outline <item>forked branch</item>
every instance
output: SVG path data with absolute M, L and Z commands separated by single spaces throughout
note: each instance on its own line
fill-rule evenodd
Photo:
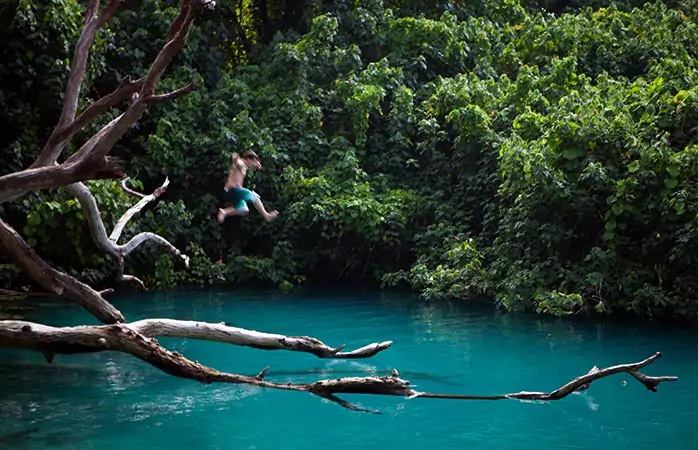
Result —
M 160 187 L 154 190 L 152 194 L 148 195 L 141 194 L 126 187 L 124 181 L 122 184 L 122 189 L 131 194 L 140 196 L 141 200 L 129 209 L 124 214 L 118 221 L 109 237 L 109 240 L 115 243 L 118 241 L 125 226 L 132 217 L 140 212 L 146 205 L 155 200 L 166 191 L 170 182 L 169 177 L 168 176 Z
M 277 389 L 307 392 L 332 401 L 352 410 L 374 412 L 354 405 L 337 397 L 337 394 L 366 394 L 399 396 L 413 398 L 435 398 L 469 400 L 493 400 L 516 399 L 544 401 L 559 400 L 579 390 L 585 389 L 595 380 L 623 372 L 630 374 L 642 382 L 650 390 L 655 391 L 658 384 L 664 381 L 676 381 L 678 377 L 652 377 L 639 374 L 638 370 L 650 364 L 660 357 L 658 353 L 638 363 L 620 365 L 598 370 L 593 370 L 550 393 L 536 392 L 526 392 L 489 396 L 474 396 L 424 393 L 413 390 L 408 381 L 400 378 L 396 369 L 391 376 L 350 377 L 322 380 L 312 383 L 277 383 L 264 380 L 267 368 L 254 377 L 221 372 L 192 361 L 178 353 L 167 350 L 148 335 L 179 336 L 229 342 L 233 335 L 220 334 L 229 332 L 229 327 L 216 328 L 204 323 L 201 330 L 195 329 L 203 324 L 190 322 L 166 323 L 168 319 L 149 319 L 139 322 L 101 326 L 86 326 L 57 328 L 24 321 L 0 321 L 0 346 L 27 349 L 43 353 L 50 362 L 55 354 L 67 354 L 97 352 L 109 350 L 128 353 L 171 375 L 194 380 L 207 384 L 215 382 L 251 385 Z
M 135 281 L 144 288 L 143 282 L 134 276 L 123 274 L 124 258 L 142 244 L 148 241 L 154 242 L 164 247 L 172 254 L 181 260 L 187 268 L 189 264 L 189 258 L 167 240 L 159 235 L 151 232 L 141 232 L 124 244 L 119 244 L 118 241 L 126 224 L 148 204 L 158 198 L 168 188 L 170 178 L 166 178 L 163 184 L 150 195 L 143 196 L 137 204 L 127 210 L 117 222 L 111 234 L 107 237 L 107 232 L 95 199 L 87 186 L 82 183 L 77 183 L 66 186 L 66 190 L 78 199 L 82 207 L 83 213 L 89 225 L 94 240 L 101 249 L 117 258 L 120 279 L 127 281 Z

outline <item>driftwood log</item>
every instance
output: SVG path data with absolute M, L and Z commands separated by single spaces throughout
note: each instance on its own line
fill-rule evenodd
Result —
M 311 353 L 321 358 L 367 358 L 390 347 L 392 342 L 373 343 L 345 353 L 342 346 L 332 347 L 314 338 L 305 336 L 287 336 L 253 331 L 217 324 L 167 319 L 149 319 L 128 323 L 122 314 L 103 297 L 112 289 L 99 292 L 77 279 L 52 267 L 41 258 L 11 225 L 0 219 L 0 250 L 49 293 L 64 297 L 82 306 L 106 325 L 96 326 L 55 327 L 19 320 L 0 320 L 0 346 L 38 351 L 51 363 L 55 355 L 109 351 L 117 351 L 132 355 L 171 375 L 207 383 L 221 382 L 305 392 L 330 400 L 352 410 L 367 411 L 339 398 L 337 394 L 368 394 L 423 398 L 478 400 L 520 399 L 545 401 L 562 399 L 574 392 L 586 389 L 595 380 L 618 373 L 628 373 L 653 392 L 662 381 L 675 381 L 676 377 L 651 377 L 638 372 L 661 356 L 659 352 L 643 361 L 600 369 L 596 368 L 552 392 L 522 392 L 490 396 L 474 396 L 417 392 L 394 369 L 391 376 L 345 377 L 301 384 L 265 381 L 266 367 L 255 377 L 226 373 L 206 367 L 160 345 L 155 338 L 161 336 L 208 340 L 269 350 L 285 350 Z M 127 211 L 108 235 L 94 198 L 83 181 L 103 179 L 121 179 L 125 176 L 117 159 L 109 156 L 109 152 L 152 103 L 172 100 L 187 94 L 197 88 L 191 83 L 170 93 L 156 94 L 155 90 L 170 61 L 184 46 L 193 22 L 203 9 L 216 6 L 213 0 L 182 0 L 179 12 L 172 23 L 164 44 L 144 77 L 134 81 L 127 77 L 109 94 L 93 102 L 78 114 L 79 99 L 90 50 L 97 33 L 119 10 L 123 0 L 111 0 L 102 8 L 99 0 L 87 0 L 84 28 L 75 47 L 60 119 L 36 160 L 28 169 L 0 176 L 0 204 L 17 199 L 35 190 L 63 187 L 79 200 L 94 240 L 101 249 L 116 258 L 121 279 L 141 282 L 135 276 L 123 274 L 124 258 L 144 242 L 151 241 L 161 245 L 186 265 L 189 259 L 163 237 L 153 233 L 141 233 L 124 244 L 118 243 L 125 225 L 149 203 L 156 200 L 168 186 L 169 179 L 150 196 L 134 192 L 122 183 L 125 191 L 139 198 L 139 202 Z M 73 154 L 59 162 L 66 146 L 76 134 L 108 110 L 123 106 L 125 110 L 90 138 Z

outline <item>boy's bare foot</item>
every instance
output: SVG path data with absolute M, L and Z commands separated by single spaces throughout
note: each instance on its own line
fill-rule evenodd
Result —
M 218 210 L 217 217 L 218 222 L 221 224 L 224 222 L 225 218 L 225 214 L 223 210 L 219 208 Z
M 278 215 L 279 214 L 278 211 L 274 210 L 266 215 L 264 218 L 266 221 L 270 222 L 275 219 Z

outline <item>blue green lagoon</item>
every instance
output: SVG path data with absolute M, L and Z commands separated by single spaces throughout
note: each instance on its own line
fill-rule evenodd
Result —
M 475 401 L 348 395 L 342 397 L 362 407 L 379 410 L 379 415 L 351 411 L 309 394 L 224 384 L 205 385 L 170 376 L 129 355 L 110 352 L 82 355 L 57 355 L 52 366 L 34 352 L 0 349 L 0 449 L 248 449 L 267 450 L 300 449 L 599 449 L 698 449 L 698 331 L 695 327 L 652 323 L 545 318 L 533 315 L 504 315 L 482 305 L 457 302 L 427 302 L 402 294 L 329 292 L 286 295 L 270 292 L 175 292 L 114 297 L 113 302 L 129 320 L 156 317 L 225 322 L 239 327 L 282 334 L 313 336 L 332 346 L 346 344 L 347 351 L 372 342 L 393 340 L 393 347 L 371 358 L 359 360 L 324 360 L 305 353 L 259 350 L 220 343 L 168 338 L 158 339 L 166 347 L 219 370 L 251 375 L 270 365 L 266 380 L 282 382 L 305 382 L 345 376 L 385 375 L 395 368 L 421 392 L 487 395 L 521 391 L 551 391 L 596 365 L 600 367 L 640 361 L 661 350 L 663 357 L 642 371 L 649 375 L 677 375 L 680 381 L 660 384 L 658 393 L 651 393 L 625 373 L 594 382 L 589 389 L 558 401 L 543 403 L 512 400 Z M 51 325 L 98 324 L 82 308 L 43 298 L 27 319 Z

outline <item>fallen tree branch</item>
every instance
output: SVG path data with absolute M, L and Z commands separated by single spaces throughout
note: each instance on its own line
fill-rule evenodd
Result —
M 603 369 L 599 369 L 595 366 L 585 375 L 578 377 L 554 391 L 549 393 L 541 392 L 528 392 L 524 391 L 516 393 L 492 396 L 469 396 L 442 394 L 437 394 L 419 393 L 417 397 L 432 398 L 457 399 L 486 400 L 514 399 L 543 401 L 560 400 L 575 392 L 583 391 L 589 388 L 590 384 L 594 381 L 612 375 L 620 373 L 628 373 L 642 383 L 649 390 L 655 392 L 658 384 L 665 381 L 677 381 L 679 377 L 671 376 L 655 377 L 647 376 L 638 372 L 638 370 L 649 365 L 662 356 L 660 352 L 658 352 L 646 359 L 637 363 L 617 365 Z
M 124 322 L 125 320 L 122 314 L 107 301 L 96 291 L 89 286 L 70 276 L 53 268 L 39 257 L 36 253 L 12 227 L 0 219 L 0 240 L 4 252 L 28 274 L 46 290 L 56 295 L 61 295 L 82 306 L 104 323 Z
M 474 396 L 424 393 L 413 390 L 407 380 L 400 379 L 396 369 L 391 376 L 348 377 L 318 381 L 313 383 L 279 383 L 263 381 L 268 367 L 255 377 L 220 372 L 192 361 L 178 353 L 167 350 L 154 339 L 138 331 L 150 332 L 159 331 L 159 335 L 180 336 L 181 330 L 165 329 L 162 325 L 164 319 L 149 319 L 129 324 L 118 324 L 102 326 L 85 326 L 57 328 L 29 322 L 8 320 L 0 321 L 0 346 L 25 349 L 41 352 L 50 363 L 55 354 L 69 354 L 98 352 L 112 350 L 130 354 L 173 376 L 195 380 L 205 384 L 216 382 L 248 385 L 285 390 L 307 392 L 329 400 L 349 409 L 360 411 L 377 412 L 355 406 L 337 397 L 337 394 L 366 394 L 399 396 L 413 398 L 433 398 L 471 400 L 493 400 L 516 399 L 544 401 L 559 400 L 601 378 L 623 372 L 632 374 L 653 362 L 661 356 L 659 352 L 639 363 L 625 364 L 592 371 L 566 384 L 552 393 L 524 392 L 491 396 Z M 656 386 L 662 381 L 676 381 L 678 377 L 651 377 L 640 374 L 649 390 L 656 391 Z
M 229 326 L 222 323 L 211 323 L 181 320 L 156 318 L 158 319 L 146 319 L 126 324 L 130 328 L 147 337 L 178 337 L 220 342 L 266 350 L 286 350 L 310 353 L 320 358 L 347 359 L 354 359 L 369 358 L 393 345 L 391 341 L 370 344 L 355 350 L 347 352 L 342 352 L 344 345 L 334 348 L 313 337 L 303 336 L 288 336 L 262 332 Z

